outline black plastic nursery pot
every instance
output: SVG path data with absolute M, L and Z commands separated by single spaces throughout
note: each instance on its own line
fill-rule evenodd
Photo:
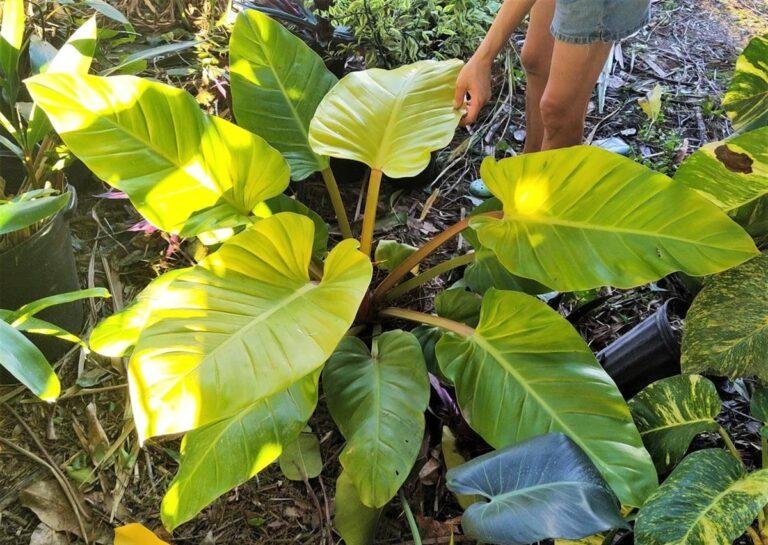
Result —
M 681 301 L 677 299 L 669 299 L 657 311 L 597 354 L 597 359 L 615 382 L 625 398 L 629 398 L 653 382 L 680 373 L 680 333 L 674 329 L 671 323 L 671 316 L 682 316 L 685 309 Z
M 0 308 L 14 310 L 25 304 L 43 297 L 80 289 L 69 222 L 77 201 L 75 189 L 68 185 L 67 190 L 71 197 L 69 205 L 46 223 L 30 237 L 20 244 L 0 253 Z M 71 332 L 79 333 L 84 321 L 83 303 L 79 301 L 47 308 L 36 316 L 42 319 L 51 322 Z M 29 336 L 51 362 L 60 357 L 71 347 L 70 343 L 42 335 Z

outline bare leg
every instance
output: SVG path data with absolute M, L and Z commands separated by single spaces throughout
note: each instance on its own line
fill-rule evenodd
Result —
M 555 41 L 548 80 L 539 105 L 540 111 L 545 133 L 541 149 L 553 149 L 577 145 L 582 143 L 587 106 L 598 78 L 612 46 L 611 42 L 597 42 L 590 44 L 575 44 Z
M 529 24 L 524 44 L 521 51 L 521 60 L 526 73 L 526 136 L 524 152 L 540 151 L 544 136 L 544 130 L 539 105 L 546 86 L 550 71 L 550 66 L 555 41 L 550 32 L 550 28 L 554 14 L 555 6 L 555 0 L 538 0 L 531 9 Z

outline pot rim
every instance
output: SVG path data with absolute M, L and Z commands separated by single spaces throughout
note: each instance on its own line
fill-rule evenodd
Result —
M 66 221 L 71 217 L 77 205 L 77 196 L 76 189 L 68 183 L 65 184 L 64 192 L 70 195 L 69 203 L 67 205 L 45 221 L 40 228 L 36 230 L 33 234 L 18 244 L 0 252 L 0 258 L 6 256 L 23 248 L 48 234 L 55 223 L 60 219 Z

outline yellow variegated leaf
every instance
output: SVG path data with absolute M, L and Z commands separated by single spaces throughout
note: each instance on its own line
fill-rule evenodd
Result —
M 691 454 L 682 461 L 639 511 L 635 527 L 635 542 L 639 545 L 731 545 L 755 519 L 764 506 L 768 505 L 768 468 L 747 474 L 742 463 L 725 451 L 718 449 L 707 449 Z
M 737 60 L 733 79 L 722 101 L 722 105 L 731 119 L 734 128 L 740 131 L 756 129 L 768 125 L 768 62 L 768 34 L 761 36 L 757 36 L 752 39 Z

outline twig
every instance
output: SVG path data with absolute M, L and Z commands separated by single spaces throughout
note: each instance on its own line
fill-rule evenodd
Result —
M 7 439 L 0 437 L 0 443 L 11 449 L 16 451 L 48 469 L 53 475 L 64 493 L 67 500 L 70 505 L 77 520 L 78 526 L 82 534 L 83 539 L 86 544 L 90 543 L 80 512 L 80 508 L 74 498 L 70 497 L 68 490 L 66 479 L 60 473 L 56 468 L 38 456 L 20 446 L 16 445 Z

